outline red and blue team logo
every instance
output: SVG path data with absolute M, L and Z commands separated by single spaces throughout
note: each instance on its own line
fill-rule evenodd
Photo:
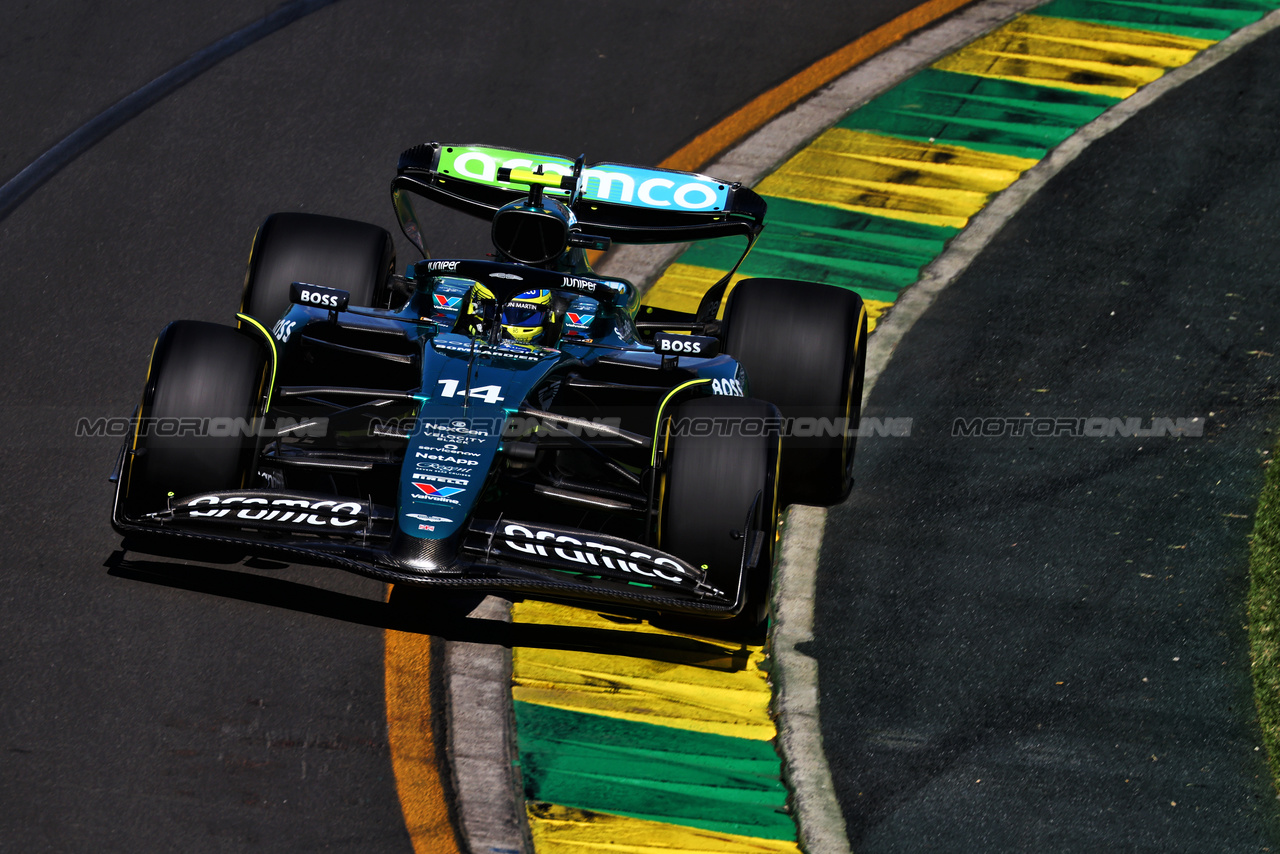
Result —
M 462 301 L 460 297 L 451 297 L 439 294 L 433 294 L 437 309 L 453 310 L 460 307 Z
M 580 327 L 589 327 L 595 319 L 595 315 L 589 314 L 582 314 L 571 312 L 566 312 L 566 318 L 571 326 Z
M 431 497 L 447 498 L 456 494 L 465 491 L 461 488 L 455 487 L 436 486 L 428 483 L 422 483 L 414 482 L 413 486 L 426 496 Z

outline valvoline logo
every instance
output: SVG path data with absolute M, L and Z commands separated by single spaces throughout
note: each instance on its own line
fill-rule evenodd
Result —
M 435 293 L 434 298 L 437 308 L 444 309 L 457 309 L 460 305 L 462 301 L 460 297 L 450 297 Z
M 456 494 L 465 491 L 461 488 L 441 486 L 436 486 L 432 484 L 414 482 L 413 485 L 422 493 L 429 496 L 447 498 Z
M 571 312 L 566 312 L 566 318 L 571 326 L 580 327 L 589 327 L 595 319 L 595 315 L 589 314 L 582 314 Z

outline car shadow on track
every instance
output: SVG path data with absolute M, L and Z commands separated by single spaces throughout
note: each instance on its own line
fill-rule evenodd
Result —
M 619 629 L 593 627 L 514 623 L 469 615 L 484 598 L 483 594 L 459 594 L 397 586 L 381 601 L 247 570 L 278 570 L 290 565 L 264 561 L 248 561 L 241 565 L 235 555 L 220 556 L 222 561 L 236 566 L 225 568 L 185 562 L 164 557 L 134 557 L 125 548 L 114 551 L 102 564 L 111 576 L 299 612 L 382 629 L 435 636 L 450 641 L 516 647 L 598 652 L 733 672 L 747 669 L 751 651 L 746 645 L 712 637 L 633 631 L 633 621 L 619 619 Z

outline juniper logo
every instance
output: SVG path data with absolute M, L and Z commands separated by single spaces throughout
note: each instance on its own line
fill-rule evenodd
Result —
M 1145 421 L 1137 417 L 991 417 L 955 418 L 950 432 L 953 437 L 979 437 L 983 438 L 1014 437 L 1049 438 L 1057 437 L 1117 438 L 1200 437 L 1204 435 L 1205 417 L 1153 417 Z

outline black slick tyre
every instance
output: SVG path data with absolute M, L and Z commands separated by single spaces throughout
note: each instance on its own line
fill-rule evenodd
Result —
M 766 616 L 777 519 L 776 482 L 780 445 L 777 433 L 778 409 L 766 401 L 726 397 L 708 397 L 691 400 L 676 408 L 667 424 L 658 547 L 697 566 L 707 567 L 707 583 L 732 596 L 739 588 L 744 549 L 756 532 L 762 534 L 755 566 L 748 570 L 745 581 L 746 603 L 736 622 L 747 628 L 755 628 Z M 708 425 L 731 425 L 729 430 L 704 430 Z
M 349 291 L 351 306 L 387 307 L 389 300 L 388 280 L 395 267 L 394 246 L 389 233 L 379 226 L 346 219 L 299 212 L 283 212 L 270 215 L 261 225 L 253 241 L 240 310 L 270 329 L 289 307 L 289 286 L 296 281 Z
M 856 436 L 851 434 L 859 425 L 866 352 L 867 316 L 860 296 L 842 287 L 808 282 L 763 278 L 741 280 L 728 297 L 722 328 L 723 349 L 744 365 L 751 396 L 775 403 L 789 426 L 784 442 L 780 493 L 782 502 L 829 506 L 841 503 L 850 494 Z
M 125 501 L 131 516 L 165 509 L 169 496 L 179 498 L 198 493 L 243 488 L 251 476 L 255 441 L 250 434 L 257 425 L 267 372 L 267 354 L 258 339 L 231 327 L 196 321 L 170 322 L 157 339 L 139 412 L 139 426 L 133 445 Z

